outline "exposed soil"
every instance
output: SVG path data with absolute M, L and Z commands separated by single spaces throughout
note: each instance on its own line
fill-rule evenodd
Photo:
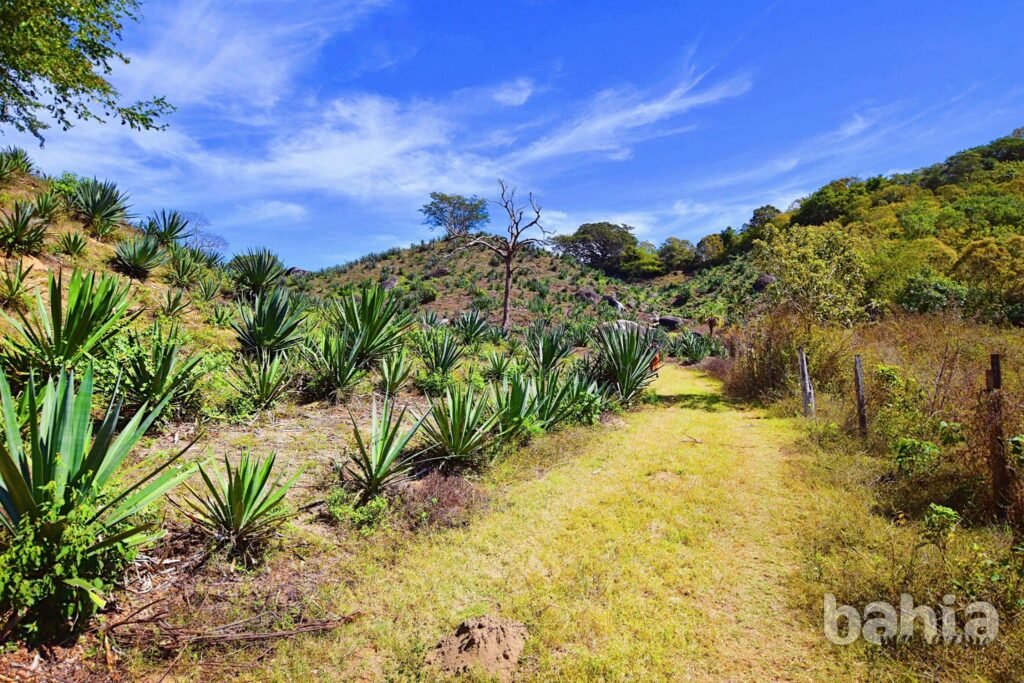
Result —
M 457 675 L 482 670 L 504 681 L 511 680 L 517 664 L 525 646 L 528 635 L 526 626 L 518 622 L 496 617 L 485 616 L 465 620 L 459 625 L 453 634 L 442 639 L 426 659 L 427 666 L 448 674 Z

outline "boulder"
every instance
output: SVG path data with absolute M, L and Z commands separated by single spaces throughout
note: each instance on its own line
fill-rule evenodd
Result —
M 397 284 L 398 280 L 397 276 L 390 276 L 381 283 L 382 288 L 386 291 L 389 291 L 394 288 Z
M 576 291 L 575 296 L 577 299 L 591 303 L 597 303 L 601 301 L 601 297 L 596 291 L 591 288 L 582 288 Z
M 427 666 L 446 674 L 456 676 L 475 673 L 484 673 L 503 681 L 511 681 L 528 637 L 528 632 L 524 624 L 507 619 L 484 616 L 468 619 L 460 624 L 453 634 L 442 639 L 426 659 Z
M 451 272 L 449 268 L 443 267 L 438 267 L 431 271 L 425 276 L 428 278 L 434 278 L 448 276 Z
M 669 331 L 676 331 L 683 325 L 684 321 L 683 319 L 677 316 L 668 315 L 660 316 L 657 321 L 658 325 Z
M 625 310 L 625 306 L 613 295 L 606 295 L 602 298 L 604 302 L 614 307 L 617 311 L 621 311 Z
M 772 284 L 776 282 L 777 280 L 776 276 L 769 274 L 760 274 L 753 284 L 753 289 L 755 292 L 759 292 L 763 291 Z

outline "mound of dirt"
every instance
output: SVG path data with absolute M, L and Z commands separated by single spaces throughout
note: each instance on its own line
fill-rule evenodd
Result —
M 475 669 L 482 670 L 504 681 L 510 681 L 528 637 L 526 625 L 507 619 L 486 616 L 469 619 L 461 623 L 452 635 L 443 638 L 427 657 L 425 664 L 448 674 L 463 674 Z

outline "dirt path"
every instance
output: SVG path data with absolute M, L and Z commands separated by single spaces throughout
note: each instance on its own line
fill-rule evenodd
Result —
M 330 636 L 290 641 L 275 654 L 259 680 L 433 679 L 420 668 L 425 652 L 466 617 L 486 614 L 509 617 L 526 623 L 531 634 L 517 680 L 828 680 L 851 675 L 832 655 L 817 626 L 787 608 L 787 582 L 797 560 L 796 540 L 807 520 L 803 505 L 808 493 L 792 475 L 798 435 L 794 423 L 724 403 L 715 385 L 696 371 L 666 366 L 656 386 L 662 403 L 625 416 L 621 425 L 548 437 L 529 457 L 560 460 L 538 477 L 498 473 L 490 509 L 465 528 L 432 534 L 388 552 L 370 545 L 366 553 L 331 562 L 339 580 L 323 587 L 316 601 L 337 613 L 360 609 L 367 616 Z

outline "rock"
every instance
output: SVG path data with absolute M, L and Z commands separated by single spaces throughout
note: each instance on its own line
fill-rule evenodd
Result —
M 762 274 L 758 276 L 753 285 L 753 290 L 757 292 L 763 291 L 772 284 L 776 282 L 777 278 L 773 275 L 767 274 Z
M 432 278 L 443 277 L 449 275 L 451 270 L 445 267 L 439 267 L 429 272 L 426 276 L 428 278 Z
M 482 671 L 503 681 L 511 681 L 518 661 L 522 654 L 528 635 L 525 625 L 508 619 L 484 616 L 468 619 L 460 624 L 453 634 L 442 639 L 433 651 L 427 655 L 426 664 L 449 675 L 467 674 L 475 670 Z
M 614 307 L 617 311 L 621 311 L 625 310 L 625 306 L 613 295 L 606 295 L 603 297 L 603 301 Z
M 623 331 L 638 330 L 642 331 L 646 329 L 638 323 L 633 321 L 621 319 L 613 322 L 604 322 L 597 325 L 598 329 L 615 328 Z
M 668 315 L 660 316 L 657 321 L 658 325 L 670 331 L 674 331 L 680 328 L 683 324 L 684 320 L 680 317 Z
M 685 305 L 689 302 L 690 298 L 690 293 L 681 293 L 676 296 L 673 300 L 672 305 L 674 307 L 680 307 Z
M 591 288 L 581 288 L 575 294 L 576 298 L 580 300 L 592 303 L 597 303 L 601 301 L 601 297 L 596 291 Z
M 398 281 L 397 276 L 390 276 L 380 284 L 385 291 L 389 291 L 397 285 Z

